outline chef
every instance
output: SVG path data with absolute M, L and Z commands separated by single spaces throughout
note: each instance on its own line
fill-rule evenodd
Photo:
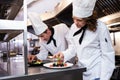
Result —
M 115 60 L 114 58 L 115 54 L 111 41 L 110 34 L 108 29 L 104 23 L 96 19 L 96 18 L 93 13 L 94 5 L 95 7 L 96 0 L 73 0 L 73 20 L 74 22 L 71 27 L 69 33 L 69 39 L 71 42 L 67 50 L 59 52 L 53 56 L 56 57 L 64 58 L 64 61 L 66 61 L 75 56 L 76 54 L 78 58 L 78 65 L 81 67 L 86 67 L 86 71 L 83 75 L 83 80 L 110 80 L 110 78 L 112 74 L 115 67 Z
M 33 25 L 33 29 L 34 29 L 36 35 L 40 37 L 40 50 L 39 54 L 35 55 L 37 56 L 33 55 L 28 55 L 28 62 L 32 62 L 36 57 L 41 60 L 45 60 L 47 58 L 48 54 L 49 51 L 52 55 L 58 52 L 59 51 L 63 51 L 67 48 L 67 44 L 68 45 L 66 40 L 66 36 L 69 30 L 68 26 L 66 24 L 62 23 L 61 23 L 50 28 L 48 28 L 48 27 L 45 23 L 44 24 L 40 18 L 40 16 L 36 13 L 30 12 L 32 13 L 28 13 L 28 16 L 31 21 L 32 25 Z

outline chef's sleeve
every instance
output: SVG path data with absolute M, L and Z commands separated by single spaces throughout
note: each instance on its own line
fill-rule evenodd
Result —
M 40 44 L 40 50 L 39 54 L 36 55 L 38 59 L 43 60 L 47 59 L 48 54 L 48 50 L 45 48 L 44 44 Z
M 66 35 L 69 31 L 69 28 L 65 23 L 63 29 L 64 32 L 62 32 Z
M 75 56 L 76 56 L 76 53 L 75 44 L 73 40 L 73 38 L 70 31 L 69 31 L 66 36 L 66 39 L 68 44 L 68 48 L 64 51 L 62 52 L 64 55 L 64 60 L 65 62 L 69 60 Z
M 115 52 L 113 48 L 111 39 L 109 31 L 106 25 L 102 23 L 100 26 L 102 27 L 98 29 L 100 29 L 99 33 L 100 31 L 100 37 L 99 35 L 100 42 L 100 46 L 102 54 L 101 56 L 102 56 L 101 60 L 102 58 L 101 63 L 101 75 L 100 80 L 109 80 L 112 74 L 115 67 Z

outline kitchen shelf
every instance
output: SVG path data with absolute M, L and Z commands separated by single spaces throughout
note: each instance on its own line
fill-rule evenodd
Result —
M 15 37 L 23 32 L 23 30 L 0 30 L 0 41 L 3 42 L 7 42 L 14 38 Z
M 4 43 L 5 41 L 7 48 L 6 46 L 7 51 L 6 49 L 7 53 L 7 60 L 8 58 L 7 63 L 8 63 L 7 66 L 8 67 L 7 70 L 8 74 L 10 70 L 9 66 L 10 60 L 10 56 L 9 52 L 10 54 L 10 49 L 11 45 L 10 44 L 12 39 L 13 39 L 17 36 L 21 34 L 23 34 L 23 39 L 22 37 L 23 41 L 23 48 L 22 46 L 23 50 L 23 52 L 22 50 L 24 57 L 23 55 L 24 59 L 23 57 L 24 61 L 24 65 L 23 65 L 25 69 L 25 73 L 23 75 L 28 73 L 27 64 L 27 57 L 26 59 L 27 55 L 28 54 L 24 54 L 27 53 L 27 27 L 25 21 L 21 21 L 7 20 L 0 20 L 0 43 Z

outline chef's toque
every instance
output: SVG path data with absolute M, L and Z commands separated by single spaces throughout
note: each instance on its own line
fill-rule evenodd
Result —
M 29 18 L 31 22 L 36 35 L 39 35 L 43 33 L 48 27 L 44 22 L 43 23 L 39 15 L 39 14 L 33 12 L 29 12 L 28 15 Z
M 73 0 L 73 5 L 72 3 L 73 7 L 73 17 L 84 18 L 91 16 L 93 13 L 94 8 L 96 1 L 97 0 Z

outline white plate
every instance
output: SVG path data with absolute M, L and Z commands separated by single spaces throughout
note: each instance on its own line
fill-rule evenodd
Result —
M 71 63 L 67 63 L 69 62 L 65 63 L 67 66 L 59 67 L 53 67 L 55 66 L 51 67 L 52 64 L 53 66 L 53 62 L 49 62 L 51 63 L 46 63 L 42 66 L 49 68 L 58 68 L 59 69 L 71 67 L 74 65 Z

